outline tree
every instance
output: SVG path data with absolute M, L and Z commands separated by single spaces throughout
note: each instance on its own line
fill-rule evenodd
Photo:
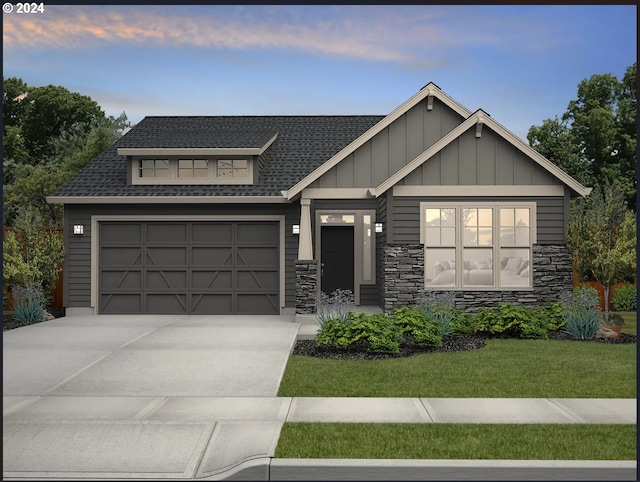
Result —
M 42 219 L 37 211 L 29 208 L 21 208 L 14 229 L 8 232 L 3 242 L 3 290 L 9 290 L 16 286 L 26 287 L 36 285 L 42 289 L 44 293 L 50 295 L 55 286 L 64 258 L 64 246 L 62 234 L 54 229 L 48 229 L 43 227 Z
M 124 112 L 117 118 L 109 117 L 96 120 L 87 133 L 82 129 L 70 129 L 49 142 L 52 155 L 36 165 L 15 163 L 8 164 L 12 177 L 4 190 L 4 224 L 12 225 L 22 207 L 31 207 L 52 226 L 61 225 L 63 217 L 61 205 L 49 205 L 45 199 L 120 137 L 130 124 Z
M 606 181 L 616 184 L 623 193 L 627 205 L 635 212 L 636 208 L 636 106 L 637 102 L 636 87 L 637 64 L 633 63 L 627 70 L 621 82 L 612 74 L 597 74 L 580 82 L 577 89 L 577 99 L 570 102 L 565 113 L 559 118 L 545 120 L 541 126 L 532 126 L 527 136 L 530 145 L 578 180 L 588 185 L 595 186 Z
M 629 278 L 633 278 L 636 268 L 636 217 L 625 204 L 623 193 L 619 186 L 606 182 L 604 187 L 597 186 L 589 197 L 578 199 L 573 206 L 569 221 L 567 244 L 572 251 L 574 266 L 581 281 L 598 281 L 604 288 L 605 313 L 608 319 L 609 313 L 609 293 L 611 285 Z
M 106 117 L 98 104 L 89 97 L 70 91 L 63 87 L 50 85 L 41 87 L 30 86 L 21 79 L 15 78 L 3 79 L 3 113 L 4 131 L 3 146 L 5 159 L 11 159 L 20 164 L 39 165 L 50 153 L 50 143 L 65 132 L 73 129 L 87 133 L 97 121 Z M 16 150 L 14 146 L 22 146 L 23 150 Z

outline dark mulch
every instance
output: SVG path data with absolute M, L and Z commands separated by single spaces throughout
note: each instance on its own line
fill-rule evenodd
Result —
M 401 346 L 398 354 L 368 353 L 362 350 L 316 346 L 315 340 L 298 340 L 292 354 L 334 359 L 365 359 L 369 360 L 405 357 L 428 353 L 449 352 L 468 351 L 483 348 L 490 337 L 477 334 L 464 336 L 445 336 L 441 347 L 429 347 Z M 549 339 L 556 340 L 568 340 L 589 343 L 610 343 L 614 344 L 636 343 L 636 336 L 622 333 L 618 339 L 575 340 L 570 335 L 560 331 L 549 332 Z
M 14 316 L 5 316 L 3 313 L 3 331 L 11 330 L 17 328 L 23 327 L 28 325 L 21 322 Z M 64 310 L 49 310 L 48 312 L 56 318 L 64 317 L 65 313 Z

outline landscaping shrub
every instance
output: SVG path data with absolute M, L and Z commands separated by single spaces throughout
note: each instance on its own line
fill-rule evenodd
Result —
M 613 294 L 613 301 L 615 311 L 636 311 L 637 307 L 637 290 L 635 286 L 627 284 L 623 286 L 616 289 Z
M 401 328 L 397 326 L 383 313 L 368 315 L 364 313 L 348 313 L 346 322 L 338 318 L 327 320 L 316 336 L 316 345 L 323 346 L 357 349 L 373 353 L 398 353 L 402 332 Z
M 561 302 L 549 302 L 545 307 L 543 312 L 547 319 L 547 329 L 551 331 L 556 331 L 564 326 L 564 321 L 566 310 Z
M 572 293 L 563 296 L 561 302 L 565 311 L 563 331 L 580 340 L 587 340 L 595 338 L 597 332 L 603 323 L 600 308 L 600 301 L 597 292 L 594 288 L 586 287 L 576 287 Z M 597 297 L 597 302 L 592 294 L 594 290 Z
M 585 309 L 600 310 L 601 299 L 598 290 L 593 287 L 585 285 L 580 285 L 573 288 L 573 297 L 571 303 L 576 307 L 580 307 Z
M 32 284 L 25 287 L 21 286 L 14 286 L 12 290 L 13 299 L 12 306 L 15 313 L 15 317 L 23 324 L 31 324 L 36 323 L 42 320 L 44 314 L 45 300 L 42 290 L 38 285 Z
M 403 343 L 408 345 L 429 346 L 442 346 L 442 335 L 440 335 L 441 327 L 437 321 L 429 317 L 421 308 L 413 308 L 403 307 L 401 308 L 394 308 L 391 313 L 392 315 L 392 322 L 401 329 Z
M 481 333 L 495 335 L 499 334 L 512 337 L 527 338 L 548 338 L 547 332 L 548 318 L 542 310 L 536 309 L 530 309 L 526 307 L 509 303 L 500 303 L 494 308 L 483 308 L 477 312 L 474 318 L 474 323 L 475 331 Z

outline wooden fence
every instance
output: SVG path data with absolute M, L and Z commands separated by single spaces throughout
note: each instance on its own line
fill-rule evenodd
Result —
M 581 282 L 575 270 L 573 272 L 573 283 L 574 287 L 583 284 L 587 286 L 595 288 L 598 292 L 600 297 L 600 305 L 602 310 L 606 309 L 605 308 L 605 301 L 604 288 L 599 282 L 591 281 Z M 611 286 L 609 293 L 609 308 L 614 310 L 613 301 L 613 295 L 617 288 L 624 286 L 624 285 L 628 283 L 622 282 Z M 637 279 L 635 279 L 633 285 L 637 287 Z
M 63 310 L 63 273 L 61 269 L 55 287 L 52 293 L 52 297 L 53 299 L 51 305 L 48 307 L 54 310 Z M 7 301 L 4 306 L 4 309 L 10 309 L 11 305 L 11 293 L 8 293 Z M 3 241 L 5 238 L 7 233 L 13 230 L 13 228 L 8 226 L 3 226 Z M 55 230 L 61 233 L 63 232 L 63 227 L 48 227 L 44 229 Z

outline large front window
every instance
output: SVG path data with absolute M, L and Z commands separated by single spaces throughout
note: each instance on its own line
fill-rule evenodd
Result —
M 487 203 L 461 204 L 449 204 L 421 203 L 421 238 L 425 251 L 425 287 L 456 289 L 497 289 L 528 288 L 532 286 L 531 266 L 535 211 L 535 203 L 493 204 Z

